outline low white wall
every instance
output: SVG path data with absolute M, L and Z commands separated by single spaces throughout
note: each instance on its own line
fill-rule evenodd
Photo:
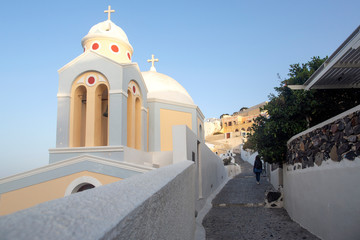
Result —
M 194 133 L 185 125 L 173 126 L 173 154 L 174 162 L 180 161 L 182 159 L 192 160 L 193 152 L 195 156 L 196 174 L 195 184 L 196 198 L 196 210 L 200 211 L 203 207 L 207 198 L 225 181 L 228 179 L 227 171 L 224 166 L 222 160 L 207 147 L 204 143 L 199 141 Z
M 169 165 L 173 163 L 173 152 L 171 151 L 164 151 L 162 152 L 153 152 L 153 161 L 154 167 L 161 167 Z
M 1 239 L 135 239 L 193 239 L 195 230 L 194 177 L 195 164 L 189 161 L 184 161 L 179 163 L 142 174 L 117 182 L 86 191 L 74 194 L 64 198 L 44 203 L 31 208 L 8 215 L 0 218 L 0 225 Z
M 278 168 L 272 171 L 270 169 L 270 182 L 276 190 L 279 189 L 279 185 L 280 185 L 282 181 L 283 180 L 279 178 L 282 178 L 282 170 L 284 169 Z
M 253 152 L 244 150 L 241 145 L 241 158 L 245 161 L 249 162 L 252 166 L 253 164 L 254 166 L 255 158 L 258 154 L 258 152 Z
M 229 165 L 225 166 L 227 173 L 227 175 L 230 179 L 241 173 L 241 169 L 239 165 Z
M 356 157 L 355 161 L 342 160 L 341 162 L 334 162 L 330 159 L 322 163 L 320 167 L 316 166 L 309 168 L 293 171 L 293 166 L 284 166 L 284 199 L 285 207 L 291 218 L 314 234 L 323 239 L 330 240 L 339 240 L 337 239 L 348 240 L 359 239 L 360 235 L 360 206 L 359 202 L 360 196 L 360 159 Z
M 124 161 L 127 162 L 142 165 L 147 165 L 152 166 L 152 154 L 149 152 L 140 151 L 136 149 L 124 146 Z
M 201 180 L 201 194 L 199 194 L 199 197 L 206 200 L 210 195 L 214 191 L 225 181 L 228 179 L 228 175 L 222 160 L 208 148 L 205 144 L 201 143 L 200 146 L 201 153 L 200 154 L 201 157 L 200 162 L 200 166 L 201 172 L 200 176 Z M 197 210 L 201 209 L 206 202 L 200 200 L 197 204 Z

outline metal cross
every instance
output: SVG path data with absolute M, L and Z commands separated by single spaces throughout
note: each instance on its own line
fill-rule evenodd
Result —
M 108 20 L 110 20 L 111 14 L 111 13 L 115 12 L 115 10 L 111 10 L 111 6 L 109 4 L 108 9 L 109 10 L 105 10 L 104 13 L 108 13 Z

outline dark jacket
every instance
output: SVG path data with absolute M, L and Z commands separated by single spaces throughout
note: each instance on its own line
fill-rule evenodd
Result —
M 254 168 L 258 169 L 262 169 L 262 164 L 261 160 L 255 160 L 254 167 Z

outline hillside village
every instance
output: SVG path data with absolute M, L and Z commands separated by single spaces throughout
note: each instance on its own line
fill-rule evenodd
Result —
M 228 151 L 232 151 L 240 153 L 241 144 L 242 144 L 246 141 L 247 137 L 251 132 L 251 128 L 254 123 L 254 121 L 257 117 L 262 115 L 266 115 L 266 112 L 260 110 L 267 103 L 265 102 L 252 106 L 250 108 L 244 107 L 239 111 L 235 112 L 231 115 L 223 114 L 220 119 L 213 118 L 209 119 L 205 119 L 204 125 L 205 127 L 205 140 L 208 147 L 214 152 L 220 154 L 225 153 Z

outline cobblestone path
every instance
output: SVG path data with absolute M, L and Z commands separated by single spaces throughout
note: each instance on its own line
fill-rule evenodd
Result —
M 202 222 L 206 232 L 206 239 L 210 240 L 221 239 L 257 240 L 262 239 L 278 239 L 289 240 L 306 239 L 310 240 L 318 238 L 313 235 L 298 224 L 292 221 L 288 215 L 285 209 L 274 209 L 264 208 L 265 191 L 272 190 L 271 184 L 264 178 L 261 179 L 261 184 L 257 185 L 252 169 L 252 165 L 236 156 L 236 161 L 241 167 L 242 173 L 237 176 L 228 182 L 212 202 L 213 206 Z

